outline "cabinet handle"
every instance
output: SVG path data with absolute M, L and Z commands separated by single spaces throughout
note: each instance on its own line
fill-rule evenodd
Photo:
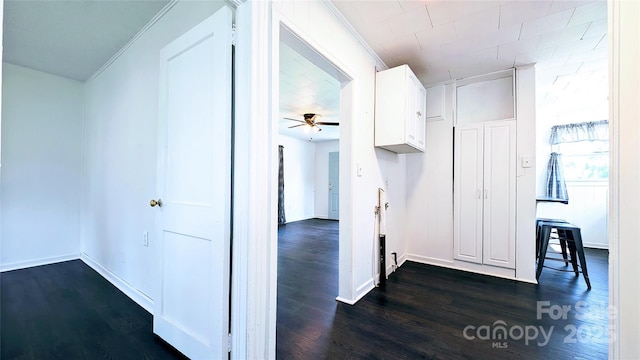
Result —
M 421 117 L 422 115 L 420 111 L 417 111 L 416 113 L 418 117 Z
M 484 191 L 484 198 L 487 199 L 488 199 L 488 191 L 486 188 Z
M 477 198 L 480 199 L 481 199 L 481 190 L 479 189 L 477 189 Z

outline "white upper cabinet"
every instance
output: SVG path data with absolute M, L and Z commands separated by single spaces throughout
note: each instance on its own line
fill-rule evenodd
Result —
M 445 85 L 437 85 L 426 89 L 426 120 L 431 121 L 446 120 L 445 111 Z
M 398 153 L 408 153 L 423 152 L 425 148 L 425 141 L 426 101 L 427 94 L 425 89 L 411 70 L 406 64 L 376 73 L 375 138 L 375 146 L 380 147 Z

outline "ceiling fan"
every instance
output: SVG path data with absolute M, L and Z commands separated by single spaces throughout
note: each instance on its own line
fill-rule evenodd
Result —
M 306 113 L 302 115 L 304 116 L 304 120 L 295 119 L 291 118 L 285 118 L 283 119 L 294 121 L 302 123 L 300 124 L 291 126 L 288 128 L 293 128 L 302 126 L 306 126 L 306 129 L 310 129 L 316 132 L 323 130 L 317 125 L 339 126 L 339 122 L 322 122 L 317 120 L 321 117 L 321 115 L 312 113 Z

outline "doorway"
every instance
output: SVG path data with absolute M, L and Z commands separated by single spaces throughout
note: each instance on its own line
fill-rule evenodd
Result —
M 301 341 L 299 331 L 293 330 L 301 326 L 306 327 L 312 318 L 316 326 L 323 326 L 318 321 L 323 322 L 334 317 L 339 286 L 339 242 L 346 240 L 340 236 L 339 187 L 341 135 L 346 121 L 341 115 L 341 78 L 337 76 L 338 70 L 308 45 L 304 43 L 288 29 L 281 27 L 279 47 L 279 89 L 278 144 L 280 152 L 279 190 L 278 250 L 278 300 L 276 326 L 276 349 L 305 346 L 313 348 L 322 347 L 322 338 L 312 343 Z M 315 312 L 317 316 L 308 316 Z

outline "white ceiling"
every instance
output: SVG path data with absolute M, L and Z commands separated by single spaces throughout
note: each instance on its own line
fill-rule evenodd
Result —
M 407 63 L 425 85 L 483 74 L 513 67 L 536 63 L 537 75 L 536 90 L 538 101 L 537 118 L 552 118 L 556 122 L 582 121 L 607 118 L 608 81 L 607 76 L 607 1 L 582 0 L 578 1 L 557 0 L 517 1 L 461 1 L 457 0 L 441 1 L 392 0 L 378 1 L 352 1 L 334 0 L 333 3 L 370 46 L 390 68 Z
M 4 0 L 3 61 L 75 80 L 85 81 L 98 70 L 148 23 L 169 1 L 165 0 L 117 0 L 64 1 L 52 0 L 26 1 L 13 0 Z
M 284 119 L 289 118 L 303 120 L 303 113 L 314 113 L 323 115 L 318 121 L 331 122 L 339 122 L 340 84 L 338 80 L 321 69 L 284 42 L 280 43 L 280 114 L 281 118 L 279 124 L 280 134 L 314 142 L 339 139 L 339 126 L 328 126 L 320 125 L 321 132 L 313 132 L 306 126 L 288 128 L 300 123 Z
M 537 117 L 539 122 L 553 124 L 607 119 L 608 113 L 607 4 L 601 0 L 580 0 L 492 1 L 478 0 L 472 1 L 450 0 L 446 1 L 418 0 L 333 0 L 332 2 L 371 48 L 390 67 L 407 63 L 425 85 L 469 77 L 529 64 L 536 64 Z M 284 46 L 281 56 L 281 112 L 285 117 L 288 112 L 300 115 L 305 112 L 338 113 L 338 94 L 330 95 L 324 87 L 328 75 L 289 48 Z M 289 123 L 281 120 L 280 127 L 285 128 Z M 302 139 L 309 135 L 297 131 Z
M 425 85 L 476 75 L 531 63 L 537 63 L 537 77 L 538 117 L 552 117 L 561 122 L 572 116 L 582 118 L 590 115 L 600 119 L 605 118 L 608 88 L 607 71 L 606 2 L 601 0 L 556 1 L 457 1 L 369 0 L 351 1 L 334 0 L 333 3 L 389 67 L 407 63 Z M 4 0 L 4 61 L 81 81 L 86 80 L 104 64 L 167 4 L 168 0 L 127 1 L 103 0 L 65 1 L 46 0 L 34 1 Z M 322 113 L 324 121 L 338 121 L 339 105 L 339 82 L 285 44 L 281 51 L 281 117 L 301 118 L 304 112 Z M 338 127 L 325 126 L 322 132 L 314 134 L 314 140 L 337 138 Z M 285 133 L 292 122 L 286 120 L 281 126 Z

